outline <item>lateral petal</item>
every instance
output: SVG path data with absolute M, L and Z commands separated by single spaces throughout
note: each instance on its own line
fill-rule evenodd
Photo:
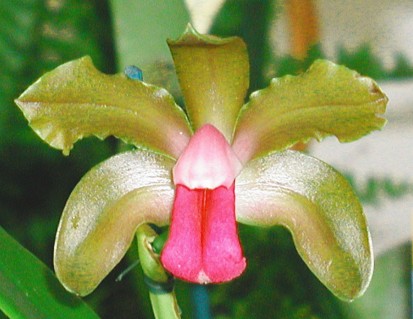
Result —
M 251 161 L 247 165 L 236 180 L 236 196 L 237 220 L 242 223 L 259 226 L 283 225 L 291 231 L 297 250 L 307 265 L 323 284 L 341 299 L 351 300 L 363 294 L 370 281 L 373 269 L 373 259 L 370 237 L 361 205 L 345 178 L 328 165 L 314 158 L 295 151 L 280 152 Z
M 171 170 L 175 162 L 164 156 L 146 151 L 138 150 L 117 155 L 96 166 L 83 177 L 70 196 L 62 214 L 56 238 L 54 256 L 54 264 L 56 273 L 59 279 L 68 290 L 80 295 L 88 295 L 113 268 L 125 254 L 135 234 L 136 228 L 143 223 L 153 223 L 159 225 L 164 225 L 168 224 L 173 201 L 174 189 L 171 180 Z

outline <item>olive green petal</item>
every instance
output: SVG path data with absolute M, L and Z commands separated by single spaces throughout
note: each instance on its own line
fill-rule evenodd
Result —
M 233 144 L 234 151 L 244 163 L 250 159 L 265 155 L 271 152 L 283 150 L 298 142 L 305 142 L 312 138 L 320 140 L 325 137 L 334 135 L 342 142 L 347 142 L 355 140 L 375 130 L 382 128 L 386 121 L 380 116 L 384 113 L 388 99 L 374 81 L 346 68 L 327 61 L 318 60 L 311 66 L 307 72 L 297 76 L 289 76 L 273 79 L 269 87 L 253 93 L 249 101 L 241 110 L 237 123 Z
M 145 151 L 137 150 L 115 156 L 98 165 L 85 175 L 73 191 L 64 209 L 60 222 L 55 243 L 54 264 L 57 277 L 68 290 L 82 296 L 91 293 L 104 278 L 122 258 L 131 244 L 138 226 L 144 223 L 153 223 L 161 226 L 168 224 L 174 196 L 174 191 L 170 176 L 174 161 L 164 156 Z
M 97 70 L 88 56 L 65 64 L 47 73 L 31 86 L 15 101 L 23 112 L 33 130 L 45 141 L 53 147 L 62 150 L 67 156 L 75 142 L 84 137 L 94 135 L 102 139 L 112 134 L 128 143 L 150 148 L 177 158 L 188 142 L 191 135 L 191 129 L 184 113 L 180 107 L 176 105 L 171 95 L 165 90 L 139 81 L 128 79 L 123 74 L 111 75 L 104 74 Z
M 249 85 L 249 68 L 248 55 L 245 43 L 238 37 L 226 38 L 222 39 L 211 35 L 200 35 L 189 25 L 183 35 L 177 41 L 168 41 L 173 58 L 180 85 L 184 96 L 187 113 L 195 130 L 208 123 L 213 125 L 221 131 L 228 141 L 231 140 L 236 119 L 240 109 L 244 103 L 245 96 Z
M 373 268 L 373 258 L 370 237 L 361 205 L 345 178 L 328 165 L 314 158 L 295 151 L 280 152 L 249 162 L 236 181 L 236 206 L 237 220 L 242 223 L 259 226 L 283 225 L 291 231 L 296 248 L 303 260 L 320 281 L 337 296 L 344 300 L 351 300 L 363 294 L 371 279 Z

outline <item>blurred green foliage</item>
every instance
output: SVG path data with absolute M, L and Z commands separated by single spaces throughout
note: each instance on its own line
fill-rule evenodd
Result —
M 134 53 L 126 53 L 119 40 L 123 32 L 129 32 L 125 39 L 127 47 L 131 32 L 154 36 L 166 31 L 173 22 L 188 18 L 181 1 L 174 1 L 179 14 L 155 17 L 149 16 L 142 5 L 136 14 L 121 15 L 129 10 L 118 10 L 121 1 L 89 0 L 1 0 L 0 5 L 0 123 L 0 224 L 21 243 L 51 267 L 54 236 L 63 206 L 75 184 L 86 171 L 121 148 L 112 138 L 102 142 L 90 138 L 77 144 L 69 157 L 64 157 L 57 151 L 51 149 L 38 138 L 28 126 L 13 101 L 27 86 L 47 71 L 67 61 L 86 55 L 90 55 L 98 69 L 112 74 Z M 216 319 L 233 318 L 327 319 L 354 318 L 372 318 L 363 310 L 363 301 L 358 302 L 355 309 L 341 303 L 326 290 L 306 267 L 296 252 L 289 233 L 282 228 L 258 229 L 242 226 L 239 231 L 249 263 L 246 274 L 229 284 L 208 287 L 214 314 Z M 290 57 L 275 57 L 270 48 L 268 35 L 273 18 L 280 8 L 276 2 L 268 0 L 227 0 L 215 19 L 211 32 L 221 36 L 238 35 L 244 38 L 250 51 L 251 75 L 251 91 L 265 86 L 271 76 L 296 73 L 307 68 L 315 58 L 324 57 L 319 45 L 313 46 L 304 62 Z M 86 299 L 103 318 L 148 318 L 152 316 L 146 290 L 139 270 L 133 271 L 120 282 L 115 282 L 116 276 L 138 257 L 133 247 L 126 259 L 108 276 L 97 290 Z M 386 71 L 379 60 L 372 55 L 370 47 L 366 45 L 351 53 L 341 49 L 337 61 L 375 78 L 408 77 L 413 76 L 413 67 L 401 54 L 397 59 L 397 65 L 391 72 Z M 144 71 L 145 80 L 160 85 L 165 84 L 175 94 L 180 94 L 171 78 L 173 69 L 168 61 L 156 58 Z M 185 314 L 191 314 L 190 285 L 179 283 L 177 287 L 178 300 Z M 133 46 L 147 57 L 166 56 L 149 45 L 138 41 Z M 123 18 L 122 25 L 131 26 L 139 20 L 139 30 L 125 31 L 118 24 Z M 405 293 L 407 286 L 403 273 L 398 273 L 400 290 Z M 387 302 L 380 294 L 373 294 L 376 302 Z M 145 25 L 164 26 L 158 30 L 144 29 Z M 372 289 L 386 290 L 384 280 L 382 285 L 374 284 Z M 125 1 L 123 9 L 129 8 Z
M 268 80 L 264 75 L 271 62 L 273 57 L 269 41 L 269 31 L 275 14 L 278 7 L 276 1 L 266 0 L 227 0 L 216 17 L 211 28 L 210 33 L 225 37 L 237 35 L 244 39 L 247 45 L 250 61 L 250 86 L 249 91 L 252 92 L 267 86 Z
M 28 244 L 39 255 L 50 263 L 50 250 L 55 229 L 64 200 L 80 176 L 92 165 L 112 153 L 114 149 L 110 141 L 103 143 L 92 141 L 86 141 L 76 150 L 71 158 L 64 158 L 59 152 L 49 149 L 30 129 L 13 101 L 25 88 L 43 73 L 66 61 L 88 54 L 92 56 L 101 69 L 111 72 L 115 69 L 108 7 L 103 6 L 101 1 L 47 1 L 31 0 L 19 1 L 5 0 L 0 3 L 0 17 L 2 24 L 0 31 L 0 55 L 2 62 L 0 88 L 0 130 L 1 134 L 0 145 L 0 174 L 2 181 L 0 188 L 0 223 L 22 242 Z

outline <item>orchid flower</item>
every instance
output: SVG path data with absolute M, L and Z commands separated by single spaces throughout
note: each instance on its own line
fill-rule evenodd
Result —
M 170 224 L 170 233 L 160 257 L 163 266 L 176 277 L 196 283 L 222 283 L 237 277 L 245 270 L 246 262 L 237 233 L 237 222 L 262 227 L 281 225 L 289 229 L 299 254 L 318 279 L 340 298 L 350 300 L 362 294 L 370 281 L 373 265 L 371 242 L 361 205 L 344 177 L 328 165 L 304 153 L 287 149 L 295 143 L 332 136 L 344 142 L 351 141 L 383 126 L 386 121 L 379 116 L 384 113 L 387 99 L 374 81 L 344 67 L 325 61 L 318 61 L 303 75 L 273 79 L 268 87 L 252 94 L 248 102 L 243 104 L 249 83 L 249 66 L 246 46 L 239 37 L 221 38 L 199 34 L 189 26 L 177 41 L 168 41 L 185 102 L 185 111 L 175 103 L 173 97 L 164 89 L 139 81 L 130 79 L 123 74 L 107 75 L 97 71 L 88 57 L 67 63 L 46 74 L 24 92 L 16 101 L 33 129 L 44 141 L 68 154 L 76 140 L 92 135 L 102 138 L 113 135 L 136 146 L 135 150 L 116 155 L 95 167 L 83 177 L 70 196 L 63 212 L 57 232 L 54 255 L 54 266 L 58 278 L 67 289 L 80 295 L 90 294 L 124 256 L 139 226 L 147 222 L 161 226 Z

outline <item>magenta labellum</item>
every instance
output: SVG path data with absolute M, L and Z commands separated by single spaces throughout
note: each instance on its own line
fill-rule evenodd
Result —
M 190 189 L 182 185 L 177 185 L 169 237 L 161 256 L 161 260 L 165 268 L 177 277 L 188 281 L 202 283 L 216 283 L 228 281 L 240 275 L 245 268 L 246 264 L 238 237 L 235 219 L 235 205 L 234 184 L 229 188 L 222 186 L 212 190 L 206 189 Z
M 176 276 L 189 281 L 201 283 L 221 282 L 228 281 L 240 275 L 245 268 L 246 264 L 238 237 L 236 228 L 234 181 L 242 166 L 223 135 L 212 125 L 207 124 L 200 128 L 191 139 L 188 145 L 182 154 L 173 170 L 176 187 L 175 200 L 173 205 L 171 226 L 169 238 L 161 256 L 161 260 L 166 269 Z

